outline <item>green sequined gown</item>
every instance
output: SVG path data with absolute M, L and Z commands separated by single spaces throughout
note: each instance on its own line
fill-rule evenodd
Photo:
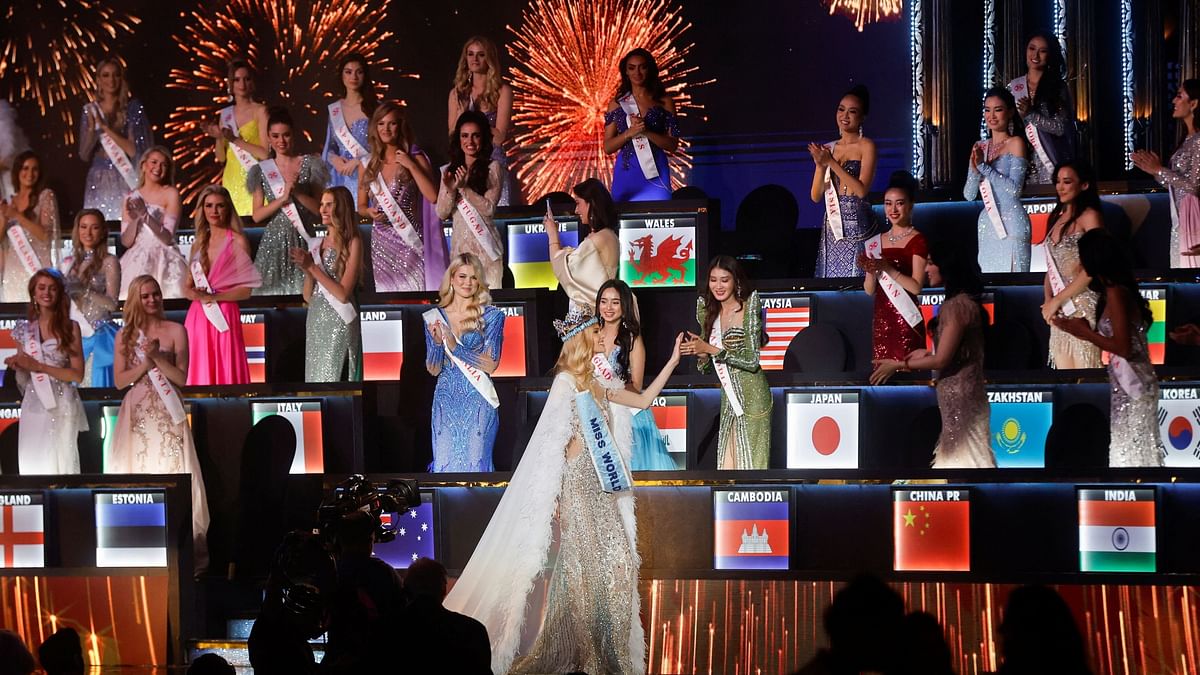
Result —
M 360 317 L 356 317 L 350 324 L 345 323 L 329 303 L 325 296 L 314 288 L 308 308 L 306 323 L 306 349 L 305 382 L 335 382 L 343 380 L 343 372 L 347 373 L 346 381 L 362 381 L 363 361 Z M 322 268 L 332 278 L 338 278 L 334 273 L 337 251 L 332 248 L 322 249 Z
M 306 244 L 281 208 L 275 212 L 265 224 L 265 228 L 254 258 L 254 263 L 262 278 L 262 285 L 252 291 L 254 295 L 297 295 L 302 292 L 305 274 L 291 260 L 288 253 L 291 248 L 308 248 Z M 303 159 L 296 180 L 295 189 L 319 200 L 329 178 L 326 166 L 318 156 L 306 155 Z M 247 188 L 252 194 L 257 188 L 262 190 L 264 203 L 269 203 L 276 198 L 259 164 L 247 173 Z M 315 236 L 315 225 L 320 224 L 320 216 L 309 211 L 300 200 L 293 200 L 309 237 Z

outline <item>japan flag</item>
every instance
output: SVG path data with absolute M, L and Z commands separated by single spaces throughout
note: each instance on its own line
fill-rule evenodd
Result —
M 858 468 L 859 420 L 859 403 L 856 396 L 846 395 L 841 402 L 829 402 L 819 400 L 829 396 L 821 394 L 789 394 L 787 400 L 787 468 L 819 469 L 828 468 Z M 843 400 L 852 397 L 852 401 Z

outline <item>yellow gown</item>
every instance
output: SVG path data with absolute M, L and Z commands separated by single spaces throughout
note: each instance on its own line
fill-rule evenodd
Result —
M 246 190 L 247 172 L 235 156 L 231 144 L 227 144 L 224 173 L 222 175 L 222 184 L 229 192 L 232 198 L 235 209 L 240 216 L 251 216 L 253 208 L 252 194 Z M 238 136 L 245 141 L 258 145 L 265 145 L 265 141 L 261 137 L 256 118 L 252 117 L 249 121 L 239 127 Z

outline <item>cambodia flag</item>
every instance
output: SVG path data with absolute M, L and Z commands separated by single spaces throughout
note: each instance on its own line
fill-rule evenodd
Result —
M 970 571 L 970 516 L 969 491 L 964 488 L 941 488 L 937 489 L 893 489 L 894 537 L 895 554 L 893 567 L 897 571 Z
M 714 569 L 725 570 L 768 569 L 789 569 L 790 491 L 786 489 L 739 489 L 735 490 L 714 490 Z
M 495 305 L 505 313 L 505 322 L 503 332 L 503 343 L 498 364 L 496 370 L 492 373 L 492 377 L 523 377 L 527 374 L 526 367 L 526 349 L 525 308 L 523 303 L 516 303 L 510 304 L 498 303 Z
M 289 401 L 252 402 L 252 423 L 256 424 L 265 417 L 277 415 L 287 420 L 292 426 L 296 435 L 296 452 L 289 472 L 293 474 L 319 474 L 324 472 L 323 453 L 322 400 L 287 400 Z
M 242 312 L 240 317 L 251 381 L 253 383 L 266 383 L 266 371 L 267 349 L 265 317 L 263 313 L 255 312 Z
M 40 568 L 45 566 L 44 554 L 45 538 L 43 492 L 0 492 L 0 568 Z
M 383 380 L 399 381 L 404 349 L 402 311 L 398 310 L 363 310 L 361 314 L 361 324 L 363 347 L 364 380 L 370 381 Z
M 167 534 L 165 493 L 159 490 L 116 492 L 98 492 L 94 494 L 96 531 L 96 567 L 167 567 L 166 546 Z

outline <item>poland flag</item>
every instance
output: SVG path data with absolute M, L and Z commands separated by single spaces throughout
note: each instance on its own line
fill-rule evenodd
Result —
M 859 393 L 855 391 L 821 391 L 817 392 L 788 392 L 786 399 L 787 423 L 787 468 L 815 469 L 830 468 L 858 468 L 859 416 Z

